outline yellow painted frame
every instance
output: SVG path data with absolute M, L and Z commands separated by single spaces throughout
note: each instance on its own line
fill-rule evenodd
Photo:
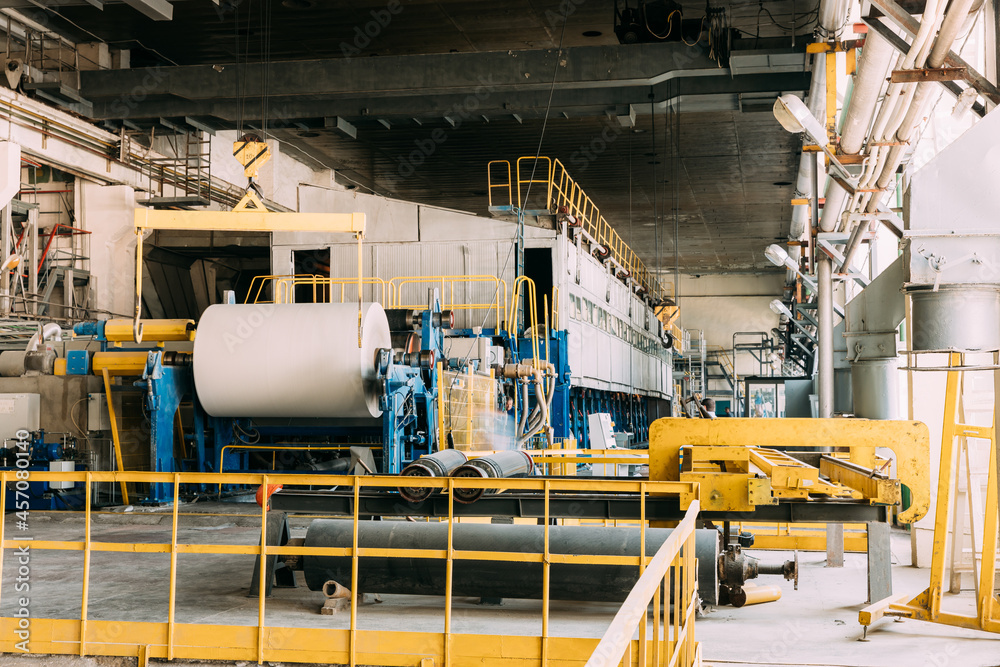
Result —
M 136 236 L 135 279 L 136 286 L 133 323 L 133 340 L 137 343 L 142 341 L 141 309 L 142 305 L 143 247 L 144 234 L 148 230 L 224 231 L 243 232 L 318 232 L 354 234 L 357 238 L 358 256 L 358 339 L 360 348 L 361 338 L 363 268 L 362 245 L 366 223 L 365 213 L 290 213 L 269 211 L 251 188 L 232 211 L 199 211 L 136 209 L 134 223 Z
M 897 478 L 911 489 L 912 505 L 896 517 L 902 523 L 911 523 L 923 517 L 929 509 L 929 432 L 925 424 L 916 421 L 845 419 L 799 419 L 791 418 L 771 419 L 749 418 L 705 419 L 663 418 L 653 422 L 650 428 L 650 480 L 680 480 L 680 451 L 682 446 L 763 446 L 793 449 L 804 447 L 833 447 L 849 449 L 851 462 L 871 468 L 876 464 L 875 447 L 887 447 L 896 454 Z M 702 507 L 707 510 L 706 501 L 703 497 Z
M 859 612 L 859 623 L 866 628 L 887 615 L 914 619 L 1000 634 L 1000 602 L 994 594 L 999 508 L 997 440 L 995 410 L 993 425 L 988 427 L 959 423 L 958 411 L 965 358 L 964 353 L 952 352 L 949 357 L 935 514 L 933 545 L 929 586 L 917 596 L 901 594 L 875 602 Z M 967 437 L 988 439 L 991 443 L 983 532 L 976 615 L 970 616 L 941 611 L 941 603 L 943 595 L 947 548 L 951 526 L 955 485 L 951 474 L 958 449 L 955 445 L 957 439 Z M 994 370 L 995 391 L 1000 391 L 1000 370 Z M 1000 354 L 994 352 L 994 367 L 1000 366 Z

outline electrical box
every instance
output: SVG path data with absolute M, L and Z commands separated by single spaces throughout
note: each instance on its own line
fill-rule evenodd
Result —
M 590 448 L 597 450 L 615 449 L 617 445 L 613 430 L 613 422 L 609 413 L 594 413 L 588 415 L 588 431 Z M 599 464 L 595 463 L 592 467 L 592 475 L 606 477 L 617 476 L 617 464 Z
M 90 355 L 88 351 L 84 350 L 71 350 L 66 352 L 66 375 L 88 375 L 90 372 Z
M 88 430 L 95 431 L 109 430 L 111 428 L 106 394 L 100 393 L 93 393 L 88 395 Z
M 481 372 L 487 370 L 491 357 L 491 339 L 484 337 L 473 338 L 449 337 L 444 340 L 444 351 L 446 359 L 460 359 L 479 360 L 479 368 Z
M 59 460 L 49 462 L 49 470 L 55 472 L 75 472 L 75 462 Z M 71 481 L 53 481 L 48 482 L 50 489 L 74 489 L 75 483 Z
M 0 437 L 4 440 L 15 440 L 17 431 L 24 429 L 30 431 L 37 431 L 40 427 L 40 394 L 33 394 L 23 393 L 19 394 L 9 393 L 2 393 L 0 397 Z

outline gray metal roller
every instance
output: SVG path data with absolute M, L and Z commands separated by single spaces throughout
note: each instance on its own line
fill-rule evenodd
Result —
M 470 460 L 452 473 L 452 477 L 491 478 L 508 478 L 529 476 L 533 474 L 534 468 L 533 460 L 529 454 L 522 450 L 512 450 L 499 452 L 486 456 Z M 496 489 L 454 489 L 454 496 L 456 501 L 468 504 L 476 501 L 486 493 L 495 493 Z
M 462 451 L 453 449 L 446 449 L 431 454 L 422 456 L 405 467 L 400 475 L 404 476 L 435 477 L 446 477 L 469 460 Z M 434 492 L 434 488 L 424 487 L 402 487 L 398 488 L 400 495 L 409 502 L 416 503 L 423 501 Z
M 542 595 L 542 564 L 517 561 L 479 561 L 456 559 L 453 566 L 453 596 L 540 599 Z M 366 593 L 445 595 L 446 563 L 444 559 L 360 557 L 357 591 Z M 550 566 L 550 598 L 560 600 L 622 602 L 639 578 L 638 566 L 557 563 Z M 560 554 L 635 556 L 639 554 L 640 534 L 639 528 L 570 526 L 550 526 L 550 552 Z M 493 551 L 515 553 L 541 553 L 544 542 L 544 526 L 467 524 L 454 524 L 453 543 L 455 550 Z M 358 530 L 358 543 L 361 548 L 447 549 L 448 523 L 416 523 L 397 521 L 361 521 Z M 716 530 L 697 530 L 696 545 L 698 586 L 703 603 L 716 604 L 718 600 L 718 574 L 719 536 Z M 335 580 L 350 588 L 352 563 L 349 556 L 310 556 L 302 557 L 306 582 L 311 590 L 320 590 L 326 581 Z M 306 547 L 350 547 L 352 543 L 352 522 L 348 520 L 314 520 L 309 528 L 305 540 Z M 646 554 L 652 556 L 671 533 L 670 529 L 646 529 Z

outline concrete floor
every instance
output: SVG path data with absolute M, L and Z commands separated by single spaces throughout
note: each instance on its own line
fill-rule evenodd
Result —
M 777 602 L 738 609 L 727 607 L 707 611 L 697 622 L 697 634 L 708 664 L 721 665 L 984 666 L 1000 666 L 1000 636 L 911 621 L 883 621 L 869 633 L 870 642 L 861 643 L 857 614 L 866 597 L 865 556 L 848 553 L 844 569 L 825 569 L 821 553 L 803 553 L 799 591 L 793 591 L 791 582 L 768 580 L 782 586 L 784 596 Z M 93 553 L 91 570 L 90 619 L 166 622 L 169 556 L 158 554 Z M 254 557 L 248 556 L 198 555 L 178 555 L 177 621 L 185 623 L 256 624 L 257 601 L 247 597 Z M 33 551 L 31 613 L 35 617 L 72 618 L 79 616 L 82 553 Z M 201 503 L 184 507 L 178 522 L 181 542 L 256 544 L 260 528 L 256 505 Z M 540 601 L 509 600 L 500 607 L 481 606 L 476 599 L 459 598 L 454 601 L 453 630 L 459 633 L 497 633 L 527 635 L 540 633 Z M 384 595 L 382 603 L 366 602 L 358 611 L 360 629 L 403 629 L 411 631 L 442 631 L 444 598 Z M 317 613 L 324 596 L 301 585 L 298 589 L 277 589 L 267 604 L 268 625 L 308 627 L 348 627 L 349 615 L 322 616 Z M 95 514 L 91 538 L 96 541 L 170 542 L 170 510 L 158 513 L 140 512 Z M 552 602 L 550 628 L 553 636 L 600 637 L 618 608 L 615 604 Z M 29 531 L 15 531 L 14 516 L 7 516 L 7 533 L 56 540 L 83 538 L 82 514 L 32 512 Z M 909 567 L 909 538 L 902 532 L 893 534 L 894 590 L 919 592 L 926 586 L 927 571 Z M 13 609 L 13 582 L 5 576 L 0 603 L 0 614 L 9 615 Z M 969 612 L 974 606 L 971 593 L 947 598 L 948 610 Z M 293 518 L 293 534 L 300 535 L 309 519 Z M 13 554 L 6 552 L 4 574 L 13 572 Z M 755 555 L 784 559 L 787 553 L 757 551 Z M 0 664 L 14 664 L 15 659 L 5 655 Z

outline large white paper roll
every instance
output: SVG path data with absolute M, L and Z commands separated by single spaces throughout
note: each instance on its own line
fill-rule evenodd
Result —
M 298 304 L 212 305 L 204 312 L 198 325 L 193 354 L 194 379 L 198 398 L 207 413 L 217 417 L 371 418 L 380 416 L 379 397 L 381 392 L 376 370 L 376 353 L 379 348 L 391 348 L 389 326 L 383 309 L 377 302 L 362 305 L 363 339 L 358 347 L 358 308 L 356 304 Z

